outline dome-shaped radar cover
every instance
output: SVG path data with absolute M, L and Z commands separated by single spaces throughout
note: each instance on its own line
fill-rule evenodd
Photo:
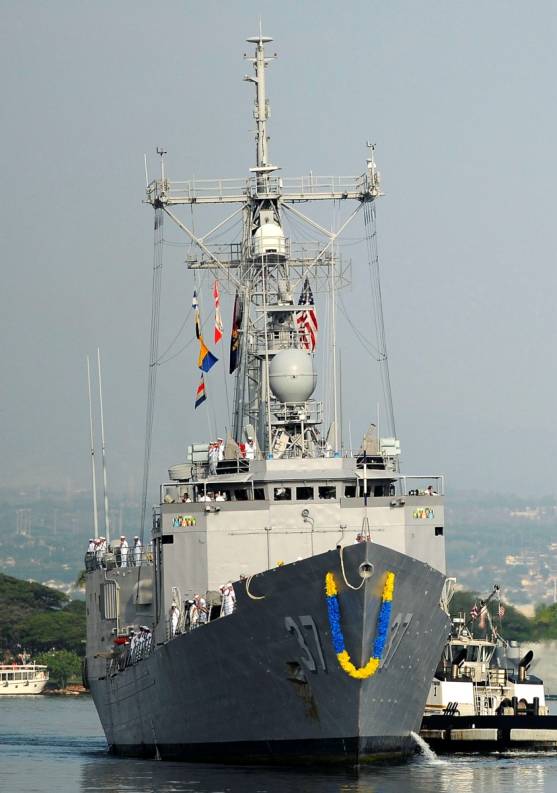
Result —
M 287 349 L 279 352 L 271 362 L 269 370 L 269 379 L 271 391 L 280 402 L 303 402 L 310 398 L 316 386 L 316 374 L 313 369 L 312 356 L 304 350 L 294 349 Z

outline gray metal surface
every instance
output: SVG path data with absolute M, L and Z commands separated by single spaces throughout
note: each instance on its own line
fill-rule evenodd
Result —
M 110 746 L 115 753 L 155 755 L 178 759 L 221 759 L 301 762 L 318 758 L 350 763 L 411 750 L 410 732 L 418 730 L 431 680 L 449 628 L 447 617 L 438 606 L 444 577 L 424 563 L 372 543 L 360 543 L 344 548 L 346 579 L 357 586 L 361 581 L 357 569 L 367 556 L 374 566 L 374 575 L 356 592 L 344 584 L 338 551 L 332 551 L 254 576 L 249 592 L 264 599 L 251 600 L 242 582 L 235 583 L 238 599 L 236 612 L 158 646 L 150 657 L 110 677 L 90 675 L 90 687 Z M 385 571 L 395 571 L 396 579 L 390 628 L 390 642 L 381 669 L 368 680 L 354 680 L 340 668 L 331 642 L 324 585 L 326 571 L 332 571 L 337 581 L 345 644 L 356 666 L 365 664 L 371 654 Z

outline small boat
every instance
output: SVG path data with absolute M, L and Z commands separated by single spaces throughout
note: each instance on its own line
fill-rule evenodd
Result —
M 489 613 L 488 603 L 498 596 L 498 586 L 480 608 L 489 631 L 484 638 L 476 638 L 470 628 L 474 618 L 467 621 L 462 615 L 453 620 L 451 633 L 431 686 L 419 735 L 436 751 L 471 753 L 516 750 L 532 750 L 555 749 L 557 745 L 557 717 L 549 714 L 543 681 L 529 672 L 534 656 L 532 649 L 526 651 L 518 643 L 504 640 Z
M 27 664 L 0 664 L 0 695 L 21 695 L 40 694 L 44 689 L 48 681 L 49 677 L 47 666 L 33 663 Z

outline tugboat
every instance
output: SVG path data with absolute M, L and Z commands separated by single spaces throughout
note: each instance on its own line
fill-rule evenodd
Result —
M 375 243 L 375 200 L 382 194 L 372 146 L 362 175 L 355 177 L 282 177 L 269 159 L 267 125 L 269 114 L 265 73 L 272 59 L 264 51 L 271 39 L 260 34 L 252 38 L 254 75 L 244 78 L 255 85 L 256 163 L 247 179 L 170 182 L 161 148 L 161 175 L 147 187 L 147 200 L 155 212 L 155 254 L 149 387 L 142 529 L 145 519 L 158 346 L 164 220 L 170 220 L 182 230 L 196 252 L 186 260 L 195 277 L 192 310 L 200 380 L 194 400 L 200 415 L 209 398 L 219 347 L 204 340 L 201 310 L 204 286 L 215 300 L 215 345 L 223 335 L 219 290 L 227 290 L 234 305 L 228 373 L 235 377 L 233 419 L 221 438 L 205 437 L 199 420 L 186 459 L 171 467 L 153 514 L 151 542 L 139 536 L 132 556 L 125 539 L 111 544 L 108 528 L 87 556 L 87 647 L 85 672 L 111 751 L 123 755 L 154 756 L 170 760 L 356 764 L 413 753 L 429 687 L 450 626 L 444 597 L 445 571 L 443 476 L 403 476 L 399 466 L 400 445 L 394 427 Z M 372 424 L 355 450 L 343 442 L 336 314 L 338 295 L 349 273 L 337 251 L 340 234 L 357 215 L 363 217 L 369 273 L 358 275 L 358 290 L 372 277 L 380 377 L 385 392 L 386 438 Z M 202 235 L 188 218 L 199 206 L 234 207 Z M 336 218 L 351 207 L 332 231 L 306 213 L 313 202 L 335 202 Z M 214 242 L 232 218 L 242 222 L 241 240 L 227 245 Z M 317 372 L 315 350 L 320 345 L 325 357 L 323 399 L 315 399 Z M 289 240 L 284 229 L 289 219 L 306 226 L 303 242 Z M 358 377 L 364 400 L 371 375 L 363 366 Z M 308 242 L 307 228 L 317 239 Z
M 497 751 L 555 749 L 557 745 L 557 717 L 549 715 L 543 682 L 529 671 L 534 657 L 532 649 L 526 651 L 515 642 L 505 641 L 490 614 L 488 604 L 498 598 L 499 590 L 497 586 L 468 621 L 461 615 L 453 620 L 452 631 L 434 678 L 428 697 L 420 734 L 436 752 L 492 752 Z M 475 638 L 470 626 L 478 615 L 490 628 L 485 638 Z

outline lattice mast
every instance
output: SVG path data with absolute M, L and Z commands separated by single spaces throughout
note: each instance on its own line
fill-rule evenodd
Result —
M 254 57 L 246 58 L 254 65 L 254 75 L 246 75 L 244 79 L 255 84 L 256 166 L 250 169 L 252 176 L 249 180 L 229 180 L 169 182 L 164 175 L 147 186 L 147 200 L 156 208 L 162 208 L 198 247 L 199 255 L 188 263 L 191 269 L 210 269 L 217 278 L 226 273 L 225 284 L 243 303 L 243 318 L 240 332 L 241 350 L 235 390 L 234 436 L 238 441 L 253 429 L 262 452 L 273 452 L 280 438 L 286 439 L 290 454 L 308 456 L 322 453 L 325 443 L 319 434 L 322 412 L 321 404 L 308 398 L 289 400 L 290 389 L 270 388 L 269 375 L 277 382 L 272 363 L 280 354 L 288 367 L 288 351 L 302 352 L 295 318 L 300 306 L 295 305 L 293 295 L 301 290 L 305 277 L 320 278 L 333 297 L 342 275 L 333 252 L 334 243 L 363 205 L 380 195 L 378 175 L 372 158 L 368 160 L 366 172 L 359 177 L 282 179 L 276 173 L 280 168 L 270 163 L 267 130 L 270 108 L 266 94 L 265 69 L 274 58 L 265 56 L 265 45 L 273 40 L 261 33 L 246 40 L 255 45 Z M 173 205 L 240 203 L 240 207 L 201 238 L 172 212 Z M 295 204 L 316 200 L 354 200 L 358 205 L 336 231 L 327 230 L 295 208 Z M 296 246 L 285 238 L 281 215 L 288 211 L 316 230 L 325 239 L 308 246 Z M 242 213 L 243 231 L 241 243 L 228 249 L 207 244 L 210 236 L 238 213 Z M 335 380 L 332 385 L 335 418 L 338 386 Z M 338 426 L 335 426 L 334 451 L 339 451 Z M 332 366 L 333 379 L 336 380 L 336 366 Z

